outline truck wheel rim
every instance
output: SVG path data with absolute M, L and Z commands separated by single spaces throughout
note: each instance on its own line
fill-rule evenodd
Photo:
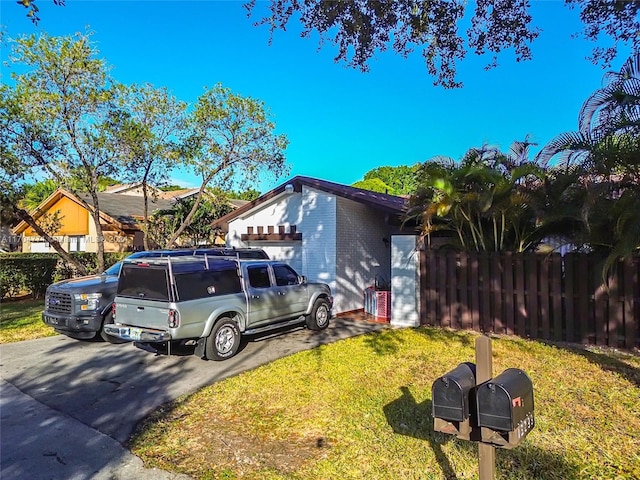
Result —
M 316 321 L 317 325 L 321 327 L 325 325 L 328 321 L 328 312 L 325 306 L 323 305 L 318 308 L 316 315 Z
M 216 335 L 216 348 L 219 353 L 223 354 L 227 353 L 232 350 L 235 340 L 235 336 L 233 331 L 231 327 L 226 326 L 220 329 Z

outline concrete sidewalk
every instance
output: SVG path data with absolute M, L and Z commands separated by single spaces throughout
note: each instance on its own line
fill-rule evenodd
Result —
M 112 480 L 151 479 L 158 480 L 189 479 L 184 475 L 178 475 L 155 469 L 145 469 L 141 460 L 129 452 L 116 440 L 63 413 L 54 410 L 23 393 L 4 380 L 0 380 L 0 444 L 2 460 L 2 480 L 20 479 L 41 480 L 67 479 L 72 480 Z

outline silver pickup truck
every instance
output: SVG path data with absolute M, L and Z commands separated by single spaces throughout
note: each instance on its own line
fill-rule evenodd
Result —
M 57 332 L 79 340 L 88 340 L 99 337 L 112 343 L 120 343 L 116 338 L 105 333 L 103 326 L 112 323 L 112 304 L 117 291 L 117 285 L 121 262 L 118 262 L 101 274 L 65 280 L 51 284 L 46 290 L 45 301 L 45 308 L 42 314 L 42 318 L 44 323 L 53 327 Z M 193 249 L 177 249 L 142 251 L 131 254 L 127 259 L 192 255 L 227 256 L 242 258 L 268 259 L 268 255 L 262 249 L 250 248 L 238 248 L 214 247 L 208 248 L 200 247 Z
M 152 344 L 173 343 L 195 344 L 194 353 L 202 358 L 222 360 L 232 357 L 238 350 L 241 336 L 303 323 L 310 329 L 319 330 L 328 327 L 333 301 L 329 286 L 323 283 L 311 283 L 284 262 L 265 260 L 248 260 L 199 256 L 157 258 L 125 261 L 120 272 L 117 294 L 113 306 L 114 323 L 104 327 L 106 333 L 121 340 Z

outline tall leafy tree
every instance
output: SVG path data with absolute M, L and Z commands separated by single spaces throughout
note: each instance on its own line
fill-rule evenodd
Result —
M 457 64 L 471 51 L 477 55 L 491 55 L 487 68 L 497 66 L 497 56 L 505 50 L 512 49 L 518 62 L 532 58 L 531 43 L 542 33 L 533 23 L 529 0 L 478 0 L 472 3 L 461 0 L 351 0 L 337 1 L 315 0 L 269 0 L 269 13 L 255 23 L 259 25 L 267 25 L 272 33 L 278 29 L 285 30 L 292 19 L 298 18 L 303 27 L 302 36 L 309 37 L 313 33 L 319 36 L 321 46 L 327 40 L 338 48 L 335 60 L 364 71 L 368 71 L 368 61 L 376 56 L 376 52 L 391 49 L 405 58 L 416 49 L 421 49 L 428 73 L 435 78 L 434 83 L 451 88 L 463 85 L 456 77 Z M 608 66 L 615 56 L 619 45 L 629 45 L 640 49 L 639 22 L 640 0 L 564 0 L 568 8 L 577 8 L 584 26 L 582 34 L 585 39 L 601 42 L 593 49 L 591 61 Z M 464 16 L 470 17 L 471 25 L 464 33 L 459 30 Z M 251 14 L 254 10 L 257 2 L 253 0 L 244 5 Z M 609 37 L 612 44 L 605 46 L 602 37 Z
M 562 165 L 581 164 L 595 174 L 628 174 L 640 181 L 640 163 L 637 156 L 640 133 L 640 50 L 627 60 L 619 72 L 610 72 L 605 75 L 603 87 L 595 91 L 583 104 L 578 117 L 578 131 L 563 133 L 550 141 L 539 154 L 541 161 L 547 162 L 554 158 Z
M 269 113 L 261 101 L 235 94 L 229 89 L 219 84 L 212 88 L 206 89 L 188 116 L 188 134 L 184 143 L 183 153 L 187 164 L 201 179 L 201 185 L 191 209 L 180 226 L 168 240 L 166 246 L 171 246 L 189 226 L 193 219 L 207 187 L 217 187 L 223 190 L 243 189 L 254 183 L 263 172 L 278 178 L 289 170 L 285 162 L 285 152 L 288 142 L 286 136 L 275 132 L 275 124 L 269 117 Z
M 97 51 L 90 41 L 89 35 L 81 34 L 63 37 L 53 37 L 44 34 L 21 37 L 14 41 L 9 68 L 17 67 L 12 73 L 13 85 L 2 87 L 2 117 L 3 127 L 2 146 L 3 154 L 18 159 L 22 174 L 41 172 L 76 195 L 91 214 L 96 225 L 98 269 L 104 268 L 104 240 L 100 218 L 100 208 L 97 193 L 99 189 L 99 178 L 116 173 L 116 162 L 113 133 L 108 124 L 114 93 L 106 63 L 97 57 Z M 65 252 L 56 240 L 45 236 L 62 256 Z M 86 191 L 88 197 L 79 194 Z
M 392 188 L 379 178 L 370 178 L 363 180 L 359 181 L 352 184 L 353 187 L 375 192 L 388 194 L 392 194 Z
M 200 201 L 191 221 L 178 238 L 181 245 L 201 245 L 214 243 L 216 233 L 210 228 L 213 221 L 232 211 L 227 196 L 218 191 L 207 195 Z M 149 222 L 149 237 L 157 245 L 163 245 L 168 243 L 168 239 L 172 237 L 192 210 L 195 200 L 194 196 L 178 200 L 172 209 L 158 211 L 154 213 Z
M 155 189 L 149 189 L 150 184 L 156 187 L 168 183 L 170 171 L 181 162 L 181 157 L 178 153 L 178 143 L 184 132 L 186 103 L 178 100 L 164 88 L 157 89 L 148 84 L 145 85 L 119 86 L 117 101 L 120 109 L 113 117 L 112 122 L 114 133 L 118 140 L 117 145 L 125 181 L 141 183 L 144 201 L 143 239 L 145 248 L 150 248 L 147 232 L 149 224 L 149 199 L 154 197 Z
M 248 201 L 252 201 L 256 199 L 260 196 L 260 192 L 253 188 L 248 188 L 243 191 L 233 191 L 233 190 L 228 193 L 228 197 L 232 199 L 236 199 Z
M 387 193 L 395 195 L 407 195 L 415 192 L 415 175 L 420 165 L 417 164 L 413 166 L 402 165 L 393 167 L 389 166 L 378 167 L 366 172 L 362 181 L 356 182 L 353 186 L 382 193 Z
M 58 188 L 57 184 L 52 179 L 48 179 L 32 184 L 25 185 L 25 191 L 24 198 L 21 199 L 20 206 L 30 211 L 36 208 Z
M 24 184 L 24 196 L 20 201 L 20 206 L 29 211 L 36 208 L 58 188 L 58 184 L 54 181 L 50 179 L 46 179 L 32 184 Z M 98 179 L 98 187 L 99 191 L 103 191 L 109 186 L 118 183 L 116 179 L 109 177 L 102 177 Z M 82 191 L 82 183 L 80 180 L 75 187 L 78 191 Z M 68 181 L 73 184 L 73 179 L 75 175 Z
M 339 49 L 334 61 L 345 61 L 349 66 L 368 71 L 368 62 L 379 51 L 391 49 L 405 58 L 417 49 L 421 49 L 428 73 L 435 78 L 434 84 L 457 88 L 463 84 L 456 78 L 457 65 L 470 51 L 477 55 L 491 55 L 486 68 L 497 66 L 497 57 L 505 50 L 514 50 L 516 61 L 529 60 L 532 56 L 531 45 L 542 32 L 533 23 L 529 0 L 478 0 L 472 3 L 461 0 L 304 0 L 269 0 L 267 14 L 254 23 L 258 25 L 267 25 L 272 33 L 278 29 L 285 30 L 293 18 L 299 20 L 303 27 L 302 37 L 310 37 L 314 32 L 319 36 L 321 47 L 327 40 Z M 595 43 L 590 60 L 608 67 L 616 56 L 620 46 L 631 46 L 636 50 L 640 50 L 639 0 L 563 0 L 568 8 L 578 10 L 583 26 L 582 37 Z M 27 15 L 37 25 L 39 18 L 38 0 L 17 0 L 27 11 Z M 243 6 L 251 14 L 255 12 L 256 0 L 250 0 Z M 464 17 L 470 18 L 471 25 L 464 32 L 459 27 Z M 64 5 L 66 0 L 52 0 L 55 5 Z

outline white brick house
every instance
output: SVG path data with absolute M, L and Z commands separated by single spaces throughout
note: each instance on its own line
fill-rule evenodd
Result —
M 273 259 L 285 260 L 311 281 L 320 281 L 330 284 L 334 297 L 334 314 L 363 310 L 363 290 L 377 282 L 391 283 L 392 255 L 392 236 L 401 233 L 402 216 L 406 207 L 406 198 L 373 192 L 308 177 L 297 176 L 215 222 L 213 226 L 227 232 L 226 241 L 228 246 L 242 247 L 251 246 L 263 248 Z

